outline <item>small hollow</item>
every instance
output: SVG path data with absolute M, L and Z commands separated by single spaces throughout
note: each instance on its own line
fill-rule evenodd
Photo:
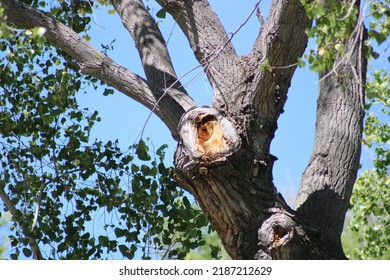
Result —
M 197 125 L 197 130 L 199 143 L 202 144 L 206 141 L 212 136 L 213 132 L 213 121 L 215 121 L 217 120 L 213 117 L 204 117 Z

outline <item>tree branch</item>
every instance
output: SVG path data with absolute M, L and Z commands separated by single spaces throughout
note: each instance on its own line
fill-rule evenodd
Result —
M 309 163 L 302 177 L 300 188 L 295 204 L 299 217 L 303 219 L 320 233 L 320 239 L 322 246 L 328 250 L 330 254 L 340 257 L 344 257 L 340 240 L 346 212 L 348 208 L 351 195 L 356 178 L 360 158 L 364 111 L 364 90 L 366 66 L 366 61 L 363 54 L 363 34 L 365 30 L 361 16 L 349 41 L 345 43 L 348 55 L 340 57 L 334 64 L 338 66 L 337 71 L 331 70 L 327 73 L 320 74 L 319 95 L 317 103 L 317 109 L 315 143 Z
M 305 33 L 305 29 L 311 26 L 311 22 L 306 15 L 305 11 L 299 0 L 279 1 L 273 1 L 267 18 L 265 22 L 261 27 L 260 31 L 251 51 L 247 57 L 243 57 L 246 66 L 243 84 L 243 88 L 234 92 L 230 101 L 236 103 L 231 107 L 240 107 L 242 111 L 236 112 L 237 116 L 242 119 L 241 122 L 245 123 L 246 129 L 245 133 L 249 143 L 253 146 L 253 150 L 258 151 L 257 159 L 261 161 L 270 161 L 269 151 L 272 139 L 277 128 L 277 121 L 279 116 L 283 111 L 284 105 L 287 98 L 287 93 L 294 73 L 297 65 L 297 59 L 302 56 L 307 44 L 307 37 Z M 261 65 L 265 65 L 264 70 L 261 70 Z
M 149 13 L 141 0 L 119 0 L 117 1 L 111 1 L 121 19 L 123 24 L 133 38 L 144 68 L 149 87 L 160 91 L 161 95 L 165 94 L 170 95 L 181 101 L 182 105 L 186 111 L 195 104 L 182 86 L 174 70 L 170 56 L 164 39 L 154 19 Z
M 36 240 L 32 235 L 32 234 L 28 229 L 28 228 L 27 224 L 23 221 L 23 217 L 20 212 L 20 211 L 17 210 L 15 206 L 4 191 L 4 189 L 0 187 L 0 197 L 11 214 L 20 227 L 22 232 L 26 237 L 28 240 L 31 250 L 32 250 L 34 259 L 38 260 L 42 259 L 41 251 L 40 250 Z
M 177 96 L 167 94 L 162 99 L 161 88 L 151 88 L 146 80 L 124 68 L 96 49 L 84 39 L 68 27 L 45 13 L 18 1 L 14 0 L 1 0 L 5 7 L 5 12 L 7 20 L 23 28 L 27 28 L 42 27 L 46 28 L 45 36 L 48 41 L 55 44 L 62 49 L 72 57 L 78 61 L 81 71 L 85 74 L 93 76 L 122 92 L 155 112 L 171 131 L 174 136 L 176 136 L 176 129 L 181 116 L 191 104 L 192 100 L 181 95 Z
M 252 65 L 256 66 L 254 81 L 253 85 L 255 86 L 254 104 L 260 111 L 262 115 L 276 115 L 277 118 L 283 109 L 291 79 L 297 65 L 297 59 L 302 56 L 307 44 L 308 39 L 305 30 L 311 26 L 311 21 L 306 15 L 304 7 L 301 5 L 300 0 L 285 1 L 274 0 L 265 23 L 261 27 L 259 34 L 253 46 L 249 56 Z M 258 71 L 259 66 L 263 63 L 266 63 L 268 68 L 273 71 Z M 264 99 L 271 104 L 275 102 L 275 106 L 264 106 Z
M 235 80 L 231 76 L 231 67 L 237 67 L 236 72 L 238 77 L 243 72 L 243 68 L 232 44 L 230 41 L 231 34 L 227 34 L 219 19 L 207 1 L 193 1 L 189 0 L 179 1 L 157 0 L 158 3 L 168 12 L 172 15 L 184 33 L 188 40 L 196 58 L 203 67 L 210 82 L 214 90 L 214 94 L 217 95 L 221 92 L 227 94 L 235 84 Z

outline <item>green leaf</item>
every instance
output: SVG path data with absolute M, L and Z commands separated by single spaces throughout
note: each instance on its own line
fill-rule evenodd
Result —
M 366 94 L 367 98 L 372 99 L 379 97 L 378 93 L 373 91 L 367 91 Z
M 106 247 L 108 246 L 108 242 L 109 240 L 107 236 L 102 236 L 102 235 L 98 237 L 98 241 L 100 245 Z
M 149 154 L 148 153 L 149 149 L 145 142 L 142 140 L 140 140 L 138 144 L 136 149 L 136 153 L 139 159 L 143 161 L 149 161 L 151 158 Z
M 139 170 L 139 166 L 135 165 L 136 164 L 131 164 L 131 169 L 132 173 L 137 173 Z
M 156 14 L 157 17 L 163 19 L 167 18 L 166 17 L 166 10 L 164 9 L 160 9 L 162 10 L 159 10 Z
M 158 173 L 158 169 L 155 167 L 154 167 L 150 169 L 149 172 L 149 176 L 156 177 Z
M 306 63 L 302 58 L 298 58 L 297 61 L 299 67 L 301 68 L 305 68 L 306 67 Z
M 105 96 L 111 95 L 114 94 L 114 90 L 109 88 L 105 88 L 103 94 Z
M 260 72 L 269 71 L 267 72 L 272 72 L 272 67 L 270 67 L 268 58 L 265 58 L 267 59 L 263 59 L 265 60 L 260 64 L 259 69 Z
M 126 231 L 122 229 L 118 228 L 115 228 L 115 231 L 114 229 L 116 237 L 118 238 L 122 237 L 126 235 Z
M 52 115 L 44 115 L 43 114 L 42 119 L 45 123 L 50 124 L 54 121 L 54 116 Z
M 23 250 L 22 250 L 24 255 L 26 256 L 24 257 L 31 257 L 32 253 L 31 249 L 27 248 L 23 248 Z
M 382 33 L 375 30 L 370 30 L 369 33 L 369 35 L 375 39 L 378 44 L 379 45 L 386 41 L 387 37 L 386 35 Z
M 167 150 L 168 146 L 167 144 L 163 144 L 162 146 L 157 149 L 156 153 L 159 157 L 160 156 L 164 155 L 165 152 L 164 152 L 166 148 Z
M 128 246 L 121 244 L 123 245 L 119 245 L 119 249 L 123 256 L 127 257 L 129 259 L 133 259 L 134 257 L 134 253 L 135 251 L 133 247 L 131 249 L 127 247 Z

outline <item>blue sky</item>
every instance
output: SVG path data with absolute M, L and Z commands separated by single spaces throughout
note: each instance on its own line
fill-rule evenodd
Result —
M 275 184 L 281 193 L 288 199 L 295 193 L 301 176 L 310 156 L 314 138 L 316 100 L 317 96 L 317 75 L 306 69 L 298 69 L 293 79 L 285 109 L 279 120 L 277 133 L 271 147 L 272 153 L 279 158 L 274 167 Z M 150 112 L 144 107 L 119 92 L 107 97 L 102 96 L 103 89 L 97 91 L 87 88 L 87 94 L 80 94 L 80 107 L 88 107 L 91 111 L 97 110 L 103 121 L 96 125 L 92 137 L 108 141 L 118 139 L 124 149 L 136 142 Z M 107 44 L 115 39 L 114 50 L 109 52 L 109 56 L 130 70 L 142 76 L 143 72 L 138 54 L 129 33 L 124 28 L 117 15 L 109 15 L 105 10 L 95 10 L 95 19 L 90 35 L 92 39 L 91 43 L 98 48 L 103 44 Z M 176 71 L 179 77 L 198 64 L 184 36 L 168 15 L 161 23 L 160 27 L 168 44 Z M 224 25 L 227 32 L 234 32 L 248 15 L 257 1 L 219 1 L 215 0 L 210 2 Z M 204 74 L 197 69 L 184 77 L 182 83 L 187 85 L 187 90 L 199 106 L 206 104 L 211 104 L 212 90 L 207 81 Z M 171 136 L 169 131 L 157 117 L 153 116 L 147 124 L 144 136 L 151 138 L 156 147 L 165 143 L 169 145 L 167 153 L 167 161 L 172 162 L 174 149 L 176 145 Z M 249 52 L 259 31 L 260 24 L 258 19 L 254 14 L 248 22 L 236 35 L 232 40 L 237 52 L 241 55 Z M 262 14 L 266 17 L 270 1 L 262 1 L 260 6 Z M 153 15 L 159 10 L 158 6 L 153 6 L 151 10 Z M 151 0 L 146 4 L 154 5 Z

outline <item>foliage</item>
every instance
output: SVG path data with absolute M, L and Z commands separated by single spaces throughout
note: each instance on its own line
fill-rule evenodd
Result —
M 373 80 L 367 83 L 367 96 L 369 101 L 367 104 L 367 110 L 371 109 L 371 112 L 366 116 L 364 130 L 364 138 L 363 142 L 366 146 L 374 151 L 373 169 L 369 169 L 362 172 L 357 180 L 351 201 L 352 216 L 349 227 L 351 231 L 358 233 L 358 246 L 349 251 L 349 254 L 359 259 L 390 259 L 390 177 L 389 173 L 390 159 L 390 129 L 388 120 L 390 115 L 390 78 L 385 71 L 375 71 L 373 75 Z M 372 108 L 377 108 L 377 113 L 372 112 Z
M 45 30 L 37 29 L 22 31 L 8 25 L 1 18 L 0 25 L 0 51 L 4 54 L 0 58 L 0 165 L 0 191 L 7 196 L 17 212 L 12 215 L 12 233 L 9 237 L 12 249 L 11 258 L 31 257 L 32 252 L 28 245 L 27 237 L 35 238 L 44 258 L 53 259 L 152 258 L 184 258 L 189 250 L 203 244 L 201 228 L 207 225 L 206 219 L 198 207 L 192 203 L 183 190 L 178 188 L 173 178 L 173 169 L 164 165 L 166 144 L 155 150 L 142 140 L 125 151 L 120 150 L 118 141 L 90 141 L 90 133 L 95 123 L 100 121 L 98 113 L 79 108 L 76 96 L 90 84 L 97 90 L 96 79 L 81 76 L 74 61 L 63 52 L 48 44 L 42 36 Z M 87 28 L 91 11 L 87 1 L 76 1 L 76 6 L 70 6 L 64 1 L 58 1 L 56 5 L 49 6 L 40 1 L 37 5 L 69 24 L 78 32 L 84 32 Z M 111 93 L 112 89 L 105 89 L 104 93 Z
M 312 28 L 306 31 L 309 38 L 316 38 L 317 50 L 312 49 L 304 56 L 311 70 L 320 73 L 334 69 L 337 71 L 337 66 L 334 61 L 338 58 L 348 59 L 353 48 L 345 49 L 345 42 L 350 41 L 350 46 L 355 46 L 354 41 L 357 36 L 362 37 L 363 21 L 368 20 L 367 33 L 367 37 L 365 42 L 367 57 L 379 58 L 379 54 L 375 50 L 374 43 L 379 46 L 386 41 L 390 34 L 390 1 L 377 1 L 375 0 L 364 3 L 360 18 L 357 18 L 358 13 L 354 4 L 335 0 L 326 1 L 318 0 L 311 1 L 305 0 L 300 1 L 305 7 L 308 16 L 314 20 L 314 24 Z M 305 66 L 305 60 L 299 59 L 298 64 L 301 68 Z M 390 62 L 390 57 L 387 58 Z
M 312 29 L 306 31 L 309 38 L 316 38 L 317 50 L 312 50 L 305 56 L 308 62 L 311 70 L 321 73 L 331 69 L 334 67 L 334 63 L 337 57 L 345 56 L 347 50 L 345 50 L 344 42 L 350 38 L 353 32 L 356 21 L 356 11 L 353 5 L 349 6 L 341 1 L 334 0 L 328 1 L 318 1 L 320 0 L 310 1 L 302 0 L 301 2 L 305 7 L 307 15 L 316 21 Z
M 390 0 L 386 0 L 384 1 L 370 1 L 369 12 L 368 16 L 370 17 L 369 27 L 368 32 L 369 38 L 368 43 L 370 43 L 370 40 L 375 40 L 378 45 L 380 45 L 386 41 L 390 34 Z M 389 62 L 390 61 L 390 57 L 388 57 Z
M 0 236 L 0 260 L 4 259 L 5 253 L 8 247 L 8 239 L 4 236 Z M 1 233 L 1 229 L 6 227 L 10 220 L 10 216 L 8 212 L 4 213 L 5 212 L 0 212 L 0 231 Z
M 213 259 L 222 260 L 229 260 L 230 257 L 225 250 L 222 245 L 220 239 L 215 231 L 211 232 L 204 232 L 203 237 L 205 244 L 197 248 L 192 250 L 186 255 L 185 260 L 209 260 Z

